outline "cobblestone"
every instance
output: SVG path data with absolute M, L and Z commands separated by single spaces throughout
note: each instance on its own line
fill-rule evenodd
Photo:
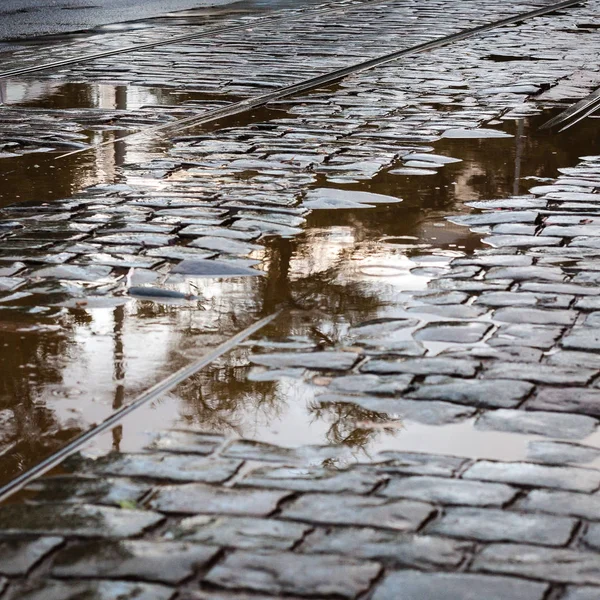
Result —
M 5 535 L 26 535 L 30 534 L 51 535 L 55 534 L 85 537 L 122 537 L 139 534 L 148 528 L 158 524 L 164 519 L 161 515 L 148 511 L 128 510 L 82 504 L 72 505 L 49 504 L 36 506 L 14 505 L 8 505 L 0 508 L 0 527 Z
M 540 511 L 552 514 L 574 516 L 586 518 L 593 520 L 597 514 L 600 503 L 600 496 L 595 495 L 565 492 L 550 490 L 531 490 L 524 498 L 519 501 L 519 506 L 525 510 Z
M 253 518 L 230 517 L 226 518 L 215 518 L 199 516 L 185 519 L 179 524 L 176 530 L 165 535 L 210 545 L 243 549 L 272 550 L 290 550 L 311 530 L 310 526 L 290 522 Z
M 135 600 L 170 600 L 174 593 L 173 589 L 162 585 L 120 581 L 90 581 L 69 582 L 49 581 L 26 587 L 19 591 L 19 595 L 12 597 L 27 600 L 77 600 L 85 596 L 99 600 L 113 600 L 120 597 L 125 598 L 135 598 Z
M 600 591 L 599 587 L 580 587 L 578 588 L 568 588 L 565 597 L 564 595 L 564 600 L 592 600 L 597 596 Z
M 158 510 L 169 513 L 189 513 L 251 515 L 261 516 L 267 515 L 275 510 L 279 502 L 285 498 L 290 493 L 267 490 L 245 490 L 239 489 L 217 488 L 202 484 L 185 484 L 162 487 L 151 501 L 149 505 Z
M 506 463 L 482 461 L 466 470 L 463 476 L 468 479 L 503 482 L 532 487 L 538 486 L 577 491 L 590 492 L 596 490 L 600 487 L 600 471 L 569 467 L 548 466 L 525 463 Z
M 517 495 L 517 490 L 506 485 L 475 482 L 470 481 L 428 477 L 407 477 L 400 479 L 392 479 L 380 493 L 386 497 L 397 498 L 409 498 L 437 504 L 452 505 L 491 506 L 501 506 L 511 501 Z
M 518 575 L 529 578 L 564 583 L 589 584 L 598 584 L 600 580 L 600 574 L 597 556 L 593 553 L 562 549 L 554 549 L 544 548 L 528 545 L 521 546 L 513 544 L 505 545 L 492 545 L 484 549 L 475 559 L 472 569 L 475 571 L 498 574 Z
M 534 389 L 533 384 L 505 379 L 500 379 L 491 381 L 479 380 L 466 380 L 447 378 L 444 382 L 437 384 L 424 385 L 409 393 L 408 397 L 427 400 L 445 400 L 485 407 L 511 408 L 519 405 Z
M 402 534 L 391 531 L 361 527 L 362 528 L 337 528 L 319 529 L 307 537 L 300 548 L 304 552 L 312 553 L 339 554 L 381 560 L 393 565 L 419 568 L 442 567 L 458 567 L 472 548 L 472 543 L 439 537 Z
M 540 583 L 530 582 L 495 576 L 482 576 L 474 574 L 449 574 L 445 573 L 427 574 L 416 571 L 397 571 L 389 574 L 375 592 L 372 600 L 424 600 L 434 597 L 444 598 L 446 600 L 476 600 L 487 595 L 502 600 L 542 600 L 547 589 L 547 585 Z
M 593 390 L 568 387 L 569 382 L 566 382 L 566 386 L 558 388 L 540 388 L 534 396 L 527 402 L 527 406 L 532 409 L 539 410 L 549 410 L 561 412 L 580 413 L 596 416 L 600 416 L 600 392 Z
M 535 411 L 525 411 L 506 409 L 501 409 L 487 412 L 477 419 L 475 427 L 486 430 L 510 431 L 535 434 L 560 439 L 582 439 L 588 436 L 596 429 L 597 423 L 595 419 L 581 415 L 569 415 L 558 413 Z
M 529 443 L 528 458 L 549 464 L 563 465 L 570 463 L 590 463 L 600 458 L 600 449 L 594 447 L 564 442 L 544 441 L 533 441 Z
M 379 498 L 344 495 L 312 494 L 306 494 L 284 509 L 281 515 L 285 518 L 315 523 L 359 525 L 388 528 L 400 531 L 409 531 L 418 529 L 433 512 L 433 507 L 426 503 Z
M 380 565 L 374 562 L 363 561 L 359 562 L 355 560 L 323 555 L 311 556 L 283 553 L 271 555 L 242 552 L 235 552 L 227 557 L 223 563 L 212 568 L 206 576 L 208 582 L 228 588 L 243 588 L 275 594 L 290 593 L 310 594 L 323 597 L 332 596 L 347 598 L 355 598 L 370 587 L 371 582 L 377 577 L 381 569 Z
M 152 453 L 154 454 L 130 454 L 125 456 L 109 457 L 105 459 L 100 459 L 90 466 L 92 471 L 99 474 L 158 479 L 167 479 L 179 481 L 194 481 L 210 483 L 222 482 L 230 478 L 241 466 L 241 461 L 229 459 L 202 459 L 195 455 Z
M 324 468 L 288 467 L 263 467 L 252 471 L 236 484 L 253 487 L 278 488 L 301 492 L 368 493 L 383 481 L 383 476 L 367 471 L 357 469 L 337 471 Z
M 583 538 L 584 543 L 591 548 L 596 550 L 600 549 L 600 528 L 597 523 L 589 524 L 589 527 Z
M 189 577 L 198 569 L 210 561 L 218 553 L 217 549 L 194 544 L 174 542 L 132 541 L 127 540 L 116 542 L 98 542 L 94 541 L 75 544 L 59 552 L 52 564 L 52 575 L 61 578 L 100 578 L 104 577 L 119 578 L 133 578 L 137 580 L 175 584 Z
M 84 478 L 65 476 L 54 476 L 28 485 L 26 489 L 31 492 L 38 492 L 35 502 L 47 503 L 51 502 L 70 503 L 80 503 L 118 505 L 123 502 L 135 503 L 143 496 L 150 491 L 150 485 L 138 482 L 134 482 L 124 478 Z
M 62 544 L 64 538 L 58 537 L 42 537 L 32 540 L 10 540 L 0 541 L 0 573 L 7 576 L 26 575 L 33 566 L 45 556 Z
M 561 546 L 567 543 L 573 531 L 577 521 L 573 519 L 545 515 L 517 513 L 495 509 L 463 508 L 450 508 L 441 518 L 433 523 L 427 528 L 427 532 L 446 536 L 487 541 L 507 541 L 536 543 L 544 545 Z

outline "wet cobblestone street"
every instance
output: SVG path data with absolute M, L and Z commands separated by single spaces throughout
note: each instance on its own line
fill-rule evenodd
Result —
M 146 22 L 139 34 L 96 32 L 66 40 L 50 39 L 0 54 L 2 72 L 198 31 L 202 37 L 0 80 L 0 373 L 0 483 L 7 484 L 131 403 L 175 371 L 215 351 L 215 358 L 102 431 L 0 503 L 0 599 L 5 600 L 299 600 L 303 598 L 390 600 L 595 600 L 600 597 L 600 123 L 594 114 L 563 131 L 542 124 L 599 87 L 598 0 L 591 0 L 414 51 L 410 48 L 552 5 L 550 1 L 470 2 L 399 0 L 392 2 L 330 2 L 268 12 L 244 7 Z M 406 56 L 207 122 L 201 115 L 400 49 Z M 265 316 L 273 319 L 246 339 L 220 350 L 236 334 Z M 167 123 L 172 126 L 143 135 L 129 135 Z

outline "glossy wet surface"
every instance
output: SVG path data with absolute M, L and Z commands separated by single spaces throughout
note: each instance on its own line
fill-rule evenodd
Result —
M 398 92 L 370 93 L 376 82 L 396 74 L 394 65 L 361 75 L 339 86 L 217 124 L 214 133 L 188 131 L 172 149 L 160 138 L 141 143 L 136 138 L 66 158 L 20 143 L 20 157 L 0 159 L 5 165 L 2 204 L 24 203 L 3 214 L 7 226 L 3 249 L 3 407 L 8 425 L 4 435 L 4 480 L 12 477 L 127 402 L 144 389 L 258 317 L 283 306 L 300 314 L 286 312 L 270 335 L 311 351 L 353 341 L 348 327 L 392 314 L 405 293 L 426 289 L 429 279 L 444 272 L 450 260 L 481 246 L 480 236 L 443 219 L 468 210 L 465 201 L 515 196 L 596 148 L 595 119 L 560 136 L 536 132 L 548 114 L 527 118 L 522 96 L 540 87 L 489 89 L 493 78 L 504 84 L 545 67 L 555 74 L 562 69 L 541 55 L 534 62 L 498 61 L 507 43 L 501 34 L 494 42 L 462 43 L 464 78 L 461 72 L 430 83 L 420 65 L 430 57 L 410 59 L 418 80 L 403 66 L 404 78 L 394 79 Z M 355 423 L 369 418 L 315 406 L 315 385 L 284 379 L 282 384 L 251 368 L 246 350 L 232 364 L 206 371 L 99 443 L 102 448 L 138 449 L 148 441 L 142 433 L 169 422 L 287 444 L 347 442 L 356 452 L 369 453 L 386 444 L 423 447 L 438 432 L 427 423 L 383 434 L 374 429 L 363 435 Z M 36 109 L 45 120 L 54 111 L 63 136 L 65 115 L 71 113 L 76 144 L 116 139 L 143 124 L 177 118 L 212 106 L 205 95 L 149 86 L 64 82 L 51 78 L 42 86 L 9 87 L 7 109 Z M 223 280 L 168 274 L 174 262 L 211 259 L 267 275 Z M 357 195 L 323 196 L 323 187 L 388 195 L 389 199 L 361 198 L 370 208 L 352 209 Z M 504 138 L 460 133 L 478 124 L 505 128 Z M 466 455 L 488 452 L 496 458 L 506 450 L 482 449 L 485 436 L 477 434 Z M 409 333 L 401 329 L 390 338 L 391 348 L 410 350 Z M 463 438 L 468 423 L 439 437 L 441 447 Z M 498 104 L 514 109 L 507 121 L 494 123 Z M 529 46 L 545 39 L 542 29 L 527 31 Z M 436 53 L 439 69 L 456 58 L 445 50 Z M 101 111 L 103 125 L 85 123 L 90 111 Z M 427 160 L 433 152 L 462 162 Z M 572 60 L 586 59 L 577 44 Z M 479 64 L 493 69 L 472 77 Z M 162 299 L 164 288 L 182 297 Z M 299 208 L 296 198 L 313 188 Z
M 214 123 L 140 140 L 126 133 L 207 110 L 216 101 L 234 102 L 325 68 L 342 46 L 369 57 L 369 36 L 378 35 L 372 50 L 380 50 L 390 32 L 408 46 L 431 38 L 430 21 L 444 34 L 485 19 L 490 2 L 403 3 L 372 11 L 373 20 L 356 33 L 358 11 L 235 37 L 203 71 L 219 40 L 175 47 L 164 54 L 177 60 L 168 72 L 148 53 L 124 68 L 123 58 L 68 69 L 54 76 L 8 82 L 11 101 L 0 113 L 0 142 L 6 151 L 0 215 L 0 363 L 1 481 L 8 481 L 129 403 L 150 387 L 264 316 L 279 314 L 271 323 L 171 390 L 141 407 L 0 506 L 0 596 L 5 600 L 108 600 L 123 595 L 141 600 L 296 600 L 301 597 L 389 600 L 492 598 L 499 600 L 595 600 L 599 597 L 600 389 L 599 119 L 589 118 L 563 133 L 540 131 L 540 125 L 598 85 L 586 65 L 598 63 L 593 24 L 600 8 L 597 2 L 525 22 L 348 77 L 339 83 Z M 115 140 L 120 141 L 59 159 L 66 147 Z M 509 13 L 546 4 L 506 2 L 501 9 Z M 10 142 L 11 122 L 27 131 L 28 139 Z M 308 30 L 315 44 L 294 46 Z M 297 60 L 277 60 L 283 46 Z M 421 22 L 416 28 L 403 23 L 408 14 Z
M 351 341 L 347 329 L 357 323 L 393 315 L 399 299 L 407 292 L 425 289 L 431 276 L 444 271 L 450 259 L 480 248 L 480 237 L 446 221 L 443 217 L 466 211 L 465 201 L 508 197 L 525 191 L 539 179 L 555 174 L 557 165 L 576 164 L 578 155 L 594 146 L 589 127 L 577 128 L 560 137 L 535 132 L 547 116 L 543 114 L 520 123 L 508 121 L 504 129 L 513 135 L 521 129 L 524 137 L 492 140 L 447 140 L 435 144 L 435 153 L 462 160 L 442 167 L 437 174 L 418 177 L 382 173 L 365 185 L 340 187 L 402 198 L 402 202 L 357 210 L 314 210 L 308 217 L 302 234 L 293 239 L 272 239 L 249 254 L 259 259 L 266 276 L 228 281 L 198 280 L 168 288 L 199 295 L 198 301 L 173 300 L 168 304 L 123 296 L 105 297 L 102 282 L 83 284 L 84 296 L 68 301 L 69 285 L 57 294 L 48 289 L 10 301 L 18 291 L 5 291 L 3 322 L 2 382 L 6 422 L 12 424 L 5 432 L 4 477 L 8 479 L 95 422 L 99 422 L 162 374 L 170 373 L 260 315 L 268 314 L 281 305 L 291 308 L 264 335 L 285 341 L 281 346 L 309 351 Z M 245 350 L 238 350 L 232 362 L 225 360 L 185 383 L 175 394 L 136 414 L 98 446 L 131 451 L 147 443 L 147 431 L 166 425 L 187 426 L 287 445 L 345 443 L 356 452 L 369 452 L 386 447 L 426 447 L 434 436 L 440 449 L 459 439 L 467 454 L 484 451 L 495 458 L 507 454 L 503 436 L 498 436 L 498 449 L 494 451 L 491 434 L 473 434 L 480 440 L 466 442 L 463 425 L 450 429 L 441 437 L 428 425 L 411 424 L 390 434 L 373 430 L 363 434 L 355 423 L 369 420 L 374 415 L 319 408 L 315 401 L 315 385 L 293 380 L 272 381 L 251 367 Z M 520 441 L 510 453 L 521 454 L 525 442 Z M 399 331 L 398 342 L 408 338 Z M 15 249 L 15 260 L 24 257 Z
M 6 116 L 14 110 L 36 110 L 43 130 L 55 118 L 56 133 L 15 143 L 21 156 L 0 159 L 5 166 L 2 204 L 13 205 L 4 213 L 6 234 L 2 251 L 5 411 L 5 478 L 10 478 L 132 398 L 138 392 L 255 319 L 283 305 L 288 310 L 307 309 L 291 321 L 287 311 L 272 335 L 310 350 L 345 342 L 350 326 L 392 314 L 403 293 L 425 289 L 430 278 L 443 273 L 449 261 L 480 246 L 481 237 L 443 219 L 466 210 L 464 202 L 523 194 L 538 180 L 555 176 L 557 167 L 576 164 L 580 155 L 594 152 L 596 120 L 558 137 L 535 131 L 548 115 L 525 118 L 521 94 L 539 91 L 541 83 L 507 87 L 508 79 L 546 65 L 555 74 L 557 67 L 540 54 L 534 66 L 499 60 L 507 41 L 499 35 L 495 54 L 488 41 L 462 44 L 471 62 L 462 62 L 465 73 L 483 63 L 496 70 L 466 81 L 461 73 L 432 80 L 403 71 L 396 93 L 368 91 L 376 82 L 396 73 L 394 65 L 359 76 L 339 86 L 219 124 L 212 134 L 180 139 L 173 148 L 159 137 L 142 144 L 137 138 L 62 159 L 55 150 L 116 139 L 139 127 L 203 111 L 212 106 L 205 91 L 184 91 L 146 85 L 121 85 L 93 82 L 60 81 L 63 77 L 9 83 L 5 92 Z M 217 431 L 286 443 L 339 443 L 342 435 L 333 433 L 331 411 L 314 409 L 314 386 L 293 382 L 252 381 L 266 377 L 253 371 L 243 351 L 238 364 L 197 377 L 172 398 L 147 411 L 132 434 L 115 433 L 112 445 L 130 449 L 146 444 L 138 433 L 166 420 L 209 429 L 213 414 Z M 173 263 L 185 258 L 196 261 L 216 258 L 214 277 L 195 279 L 191 271 L 168 275 Z M 220 281 L 218 267 L 223 258 L 229 268 L 255 268 L 257 276 Z M 202 398 L 217 396 L 210 387 L 215 376 L 226 406 L 205 406 Z M 468 133 L 475 124 L 505 128 L 502 138 L 493 133 Z M 398 331 L 388 343 L 410 351 L 407 332 Z M 494 123 L 498 104 L 514 108 L 512 118 Z M 370 453 L 372 433 L 354 446 Z M 70 140 L 64 141 L 65 115 L 74 130 Z M 383 195 L 389 198 L 352 196 L 351 190 Z M 531 47 L 540 34 L 535 28 L 526 33 Z M 410 59 L 416 73 L 427 58 Z M 454 58 L 439 51 L 439 67 Z M 349 417 L 340 429 L 351 429 L 358 417 Z M 436 154 L 457 159 L 431 161 L 432 148 Z M 494 76 L 506 87 L 488 88 Z M 160 299 L 163 289 L 180 298 Z M 36 130 L 29 116 L 16 118 Z M 393 439 L 411 439 L 407 433 L 395 432 Z M 423 11 L 423 28 L 434 14 Z M 316 69 L 328 54 L 314 56 Z M 312 189 L 298 208 L 296 198 Z M 98 65 L 83 66 L 89 77 Z M 322 189 L 342 190 L 331 198 Z M 290 27 L 282 36 L 299 35 Z M 351 25 L 360 13 L 350 12 Z

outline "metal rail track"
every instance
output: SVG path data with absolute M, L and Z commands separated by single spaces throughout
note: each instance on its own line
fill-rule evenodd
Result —
M 177 120 L 173 122 L 149 127 L 115 140 L 111 140 L 59 155 L 55 160 L 122 142 L 133 137 L 151 135 L 170 130 L 176 132 L 207 124 L 225 118 L 233 116 L 264 106 L 272 101 L 278 100 L 325 85 L 334 83 L 344 78 L 394 61 L 412 55 L 445 46 L 501 27 L 548 14 L 558 10 L 584 4 L 586 0 L 564 0 L 543 8 L 519 14 L 443 37 L 432 41 L 416 45 L 406 49 L 396 51 L 304 80 L 258 96 L 237 102 L 227 106 L 207 111 L 199 116 L 193 116 Z
M 59 464 L 77 451 L 96 436 L 110 429 L 131 413 L 149 402 L 161 397 L 181 383 L 231 350 L 240 343 L 273 321 L 282 311 L 276 312 L 256 322 L 227 340 L 201 358 L 167 377 L 144 392 L 131 402 L 112 414 L 105 420 L 73 440 L 65 446 L 33 467 L 0 488 L 0 503 L 4 501 L 27 485 Z
M 225 27 L 218 27 L 199 32 L 184 34 L 163 40 L 109 50 L 42 64 L 14 69 L 0 73 L 0 80 L 11 78 L 38 72 L 52 70 L 72 65 L 88 62 L 107 57 L 174 44 L 181 42 L 211 37 L 232 32 L 270 25 L 277 22 L 290 20 L 290 16 L 288 12 L 281 16 L 277 14 L 263 17 L 258 17 L 254 20 L 239 24 Z M 347 4 L 319 11 L 318 7 L 293 16 L 293 20 L 300 20 L 316 16 L 322 16 L 355 10 L 367 6 L 389 3 L 390 0 L 365 0 L 359 3 Z

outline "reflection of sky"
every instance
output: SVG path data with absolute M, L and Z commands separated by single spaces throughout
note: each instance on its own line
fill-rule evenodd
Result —
M 489 154 L 490 164 L 477 165 L 474 158 L 452 167 L 452 197 L 444 192 L 428 205 L 422 206 L 410 181 L 402 192 L 406 204 L 393 209 L 388 220 L 377 220 L 377 209 L 357 211 L 350 215 L 321 213 L 328 225 L 311 227 L 289 245 L 294 248 L 288 270 L 280 276 L 282 286 L 288 284 L 295 297 L 311 286 L 320 313 L 318 327 L 329 336 L 336 328 L 336 321 L 348 316 L 335 314 L 335 295 L 349 289 L 344 307 L 365 319 L 396 314 L 410 291 L 425 289 L 430 276 L 426 268 L 444 268 L 451 256 L 446 249 L 431 259 L 434 245 L 460 246 L 473 239 L 463 227 L 442 223 L 444 212 L 461 209 L 452 203 L 479 198 L 486 192 L 477 177 L 491 171 L 498 161 L 497 176 L 513 172 L 512 164 L 502 171 L 504 156 Z M 54 410 L 61 424 L 75 420 L 81 428 L 104 419 L 111 411 L 120 384 L 125 384 L 125 400 L 203 354 L 206 350 L 252 321 L 261 308 L 265 283 L 263 278 L 224 281 L 204 279 L 186 280 L 170 287 L 188 293 L 190 281 L 196 285 L 204 311 L 193 305 L 169 306 L 132 301 L 124 307 L 120 336 L 123 348 L 122 360 L 115 356 L 115 309 L 86 310 L 90 322 L 75 324 L 67 356 L 59 357 L 63 385 L 45 388 L 34 399 Z M 318 421 L 308 409 L 314 399 L 315 388 L 298 380 L 287 379 L 273 384 L 276 406 L 264 408 L 252 400 L 253 387 L 228 416 L 243 436 L 286 445 L 326 443 L 332 417 L 326 411 Z M 378 430 L 366 447 L 367 452 L 396 448 L 504 458 L 514 449 L 517 458 L 523 446 L 523 436 L 473 431 L 469 423 L 436 427 L 407 422 L 404 430 L 390 434 Z M 148 441 L 145 432 L 176 426 L 205 428 L 188 401 L 173 394 L 141 409 L 125 421 L 121 449 L 138 449 Z M 119 156 L 113 145 L 86 156 L 110 181 L 122 176 L 117 162 L 137 162 L 147 158 L 145 145 L 134 139 Z M 144 177 L 139 172 L 124 170 L 126 183 L 143 183 L 144 189 L 159 193 L 169 182 Z M 277 259 L 282 258 L 268 248 L 261 269 L 277 272 Z M 109 85 L 96 100 L 109 107 L 116 101 Z M 418 219 L 403 210 L 410 201 L 420 209 Z M 153 102 L 152 98 L 131 93 L 133 103 Z M 523 175 L 536 172 L 540 166 L 534 157 Z M 103 437 L 95 446 L 109 449 L 113 442 Z M 172 179 L 189 180 L 190 175 L 182 170 Z M 409 238 L 393 240 L 380 239 L 401 233 Z M 481 158 L 481 148 L 470 148 L 474 156 Z M 395 183 L 389 177 L 386 182 L 391 188 Z M 122 381 L 114 380 L 121 369 Z M 450 154 L 461 155 L 455 147 Z M 219 393 L 228 394 L 224 385 Z

